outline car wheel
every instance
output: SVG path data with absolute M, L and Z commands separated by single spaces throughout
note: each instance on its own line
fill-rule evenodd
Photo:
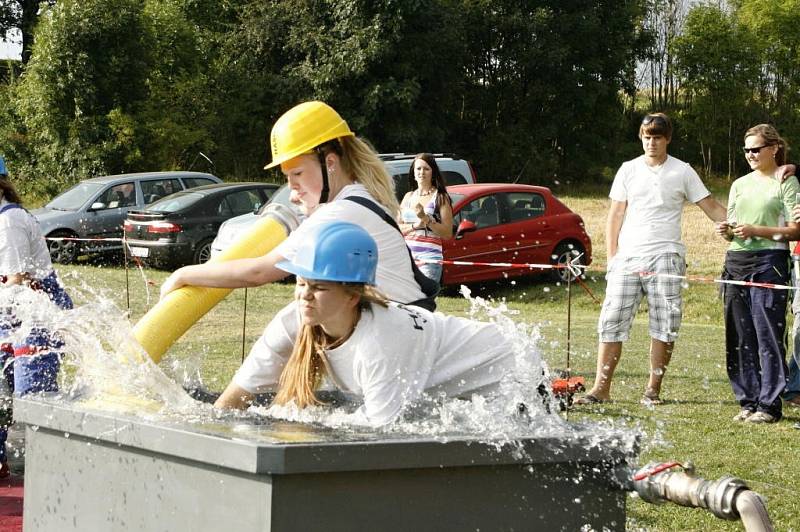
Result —
M 63 240 L 48 240 L 47 243 L 52 262 L 62 264 L 69 264 L 75 261 L 79 254 L 79 243 L 75 241 Z M 69 231 L 56 231 L 48 235 L 48 238 L 77 238 L 76 234 Z
M 211 246 L 214 239 L 207 239 L 200 242 L 195 249 L 193 260 L 193 264 L 201 264 L 206 262 L 210 259 L 211 255 Z
M 572 261 L 577 257 L 581 257 L 578 260 L 579 264 L 585 264 L 585 250 L 583 246 L 576 242 L 561 242 L 555 248 L 551 256 L 551 263 L 558 265 L 565 265 Z M 551 279 L 558 282 L 574 281 L 577 277 L 566 268 L 559 268 L 551 271 Z

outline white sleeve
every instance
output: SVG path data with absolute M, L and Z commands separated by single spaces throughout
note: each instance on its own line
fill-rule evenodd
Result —
M 684 177 L 685 187 L 685 192 L 687 199 L 690 203 L 696 203 L 709 196 L 710 192 L 705 186 L 696 171 L 688 163 L 684 163 L 685 165 Z
M 277 253 L 289 261 L 294 260 L 298 248 L 301 243 L 307 240 L 308 236 L 313 230 L 321 225 L 332 222 L 347 220 L 341 211 L 343 206 L 337 202 L 333 202 L 321 206 L 307 218 L 282 242 L 275 248 Z
M 31 268 L 31 248 L 29 238 L 24 227 L 16 223 L 11 214 L 7 212 L 0 216 L 0 260 L 0 274 L 5 275 L 10 275 L 28 272 Z
M 299 326 L 296 304 L 292 302 L 280 311 L 276 315 L 253 346 L 248 356 L 233 378 L 233 382 L 250 393 L 262 393 L 275 390 L 284 367 L 294 347 Z
M 609 194 L 609 198 L 615 201 L 624 202 L 628 200 L 627 179 L 629 173 L 631 162 L 624 162 L 617 172 L 613 181 Z

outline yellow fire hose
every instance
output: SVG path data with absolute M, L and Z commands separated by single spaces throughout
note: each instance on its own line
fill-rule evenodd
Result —
M 154 362 L 158 363 L 169 348 L 197 321 L 230 293 L 232 289 L 210 288 L 186 286 L 170 293 L 146 313 L 134 327 L 134 336 Z M 262 256 L 277 246 L 299 223 L 295 214 L 288 208 L 279 204 L 272 204 L 269 211 L 259 218 L 256 223 L 239 237 L 229 249 L 211 259 L 209 262 L 223 262 L 235 259 Z

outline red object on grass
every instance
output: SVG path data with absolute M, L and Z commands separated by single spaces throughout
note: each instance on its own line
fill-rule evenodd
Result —
M 23 504 L 23 477 L 18 475 L 12 475 L 0 481 L 0 532 L 21 532 L 23 528 L 22 526 Z

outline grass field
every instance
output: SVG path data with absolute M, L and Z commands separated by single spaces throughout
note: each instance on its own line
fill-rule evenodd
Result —
M 786 420 L 770 426 L 750 426 L 730 421 L 737 410 L 724 369 L 724 330 L 716 285 L 691 281 L 685 291 L 685 309 L 683 326 L 665 382 L 662 407 L 646 407 L 638 404 L 648 375 L 646 315 L 639 315 L 614 380 L 614 402 L 600 407 L 570 412 L 570 419 L 602 420 L 611 418 L 625 424 L 639 426 L 650 436 L 640 458 L 640 465 L 650 461 L 693 460 L 701 476 L 712 480 L 728 474 L 744 479 L 751 488 L 765 496 L 776 530 L 800 530 L 800 499 L 797 495 L 800 461 L 796 458 L 800 433 L 791 426 L 800 420 L 800 410 L 786 408 Z M 174 348 L 162 365 L 169 366 L 176 360 L 189 360 L 188 365 L 199 364 L 206 383 L 212 388 L 223 388 L 241 361 L 243 325 L 244 290 L 238 290 L 205 317 Z M 551 367 L 564 368 L 566 363 L 566 288 L 536 280 L 522 280 L 512 284 L 473 287 L 473 293 L 487 297 L 504 298 L 512 309 L 519 311 L 517 319 L 538 324 L 544 336 L 542 350 Z M 668 505 L 654 506 L 630 498 L 628 528 L 657 531 L 743 530 L 739 522 L 722 521 L 704 511 Z M 600 306 L 583 288 L 572 286 L 571 366 L 574 372 L 593 380 L 596 351 L 595 325 Z M 686 207 L 684 229 L 690 275 L 716 277 L 721 267 L 725 245 L 713 236 L 712 225 L 695 206 Z M 601 301 L 604 291 L 605 244 L 602 237 L 607 204 L 605 198 L 562 195 L 562 200 L 584 218 L 594 243 L 595 257 L 585 285 Z M 73 266 L 58 268 L 80 300 L 85 299 L 86 286 L 116 300 L 122 309 L 126 308 L 125 271 L 118 267 Z M 291 298 L 291 286 L 278 284 L 247 291 L 247 316 L 244 341 L 248 349 L 272 314 Z M 166 273 L 146 269 L 144 276 L 153 283 L 149 302 L 146 296 L 146 286 L 141 273 L 132 269 L 128 274 L 132 322 L 157 300 L 157 290 Z M 464 300 L 456 297 L 440 297 L 440 311 L 462 314 L 469 307 Z

